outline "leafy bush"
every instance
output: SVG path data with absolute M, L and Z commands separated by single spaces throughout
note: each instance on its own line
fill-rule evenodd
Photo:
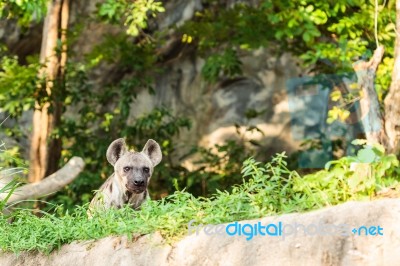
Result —
M 105 159 L 105 153 L 109 144 L 116 138 L 125 137 L 130 145 L 139 150 L 148 138 L 156 139 L 162 147 L 164 161 L 156 168 L 150 190 L 154 199 L 172 193 L 175 189 L 173 179 L 178 187 L 186 187 L 192 194 L 205 196 L 210 195 L 217 189 L 229 189 L 231 185 L 241 183 L 240 168 L 243 160 L 253 154 L 243 141 L 229 141 L 210 149 L 192 146 L 191 155 L 198 154 L 199 159 L 195 163 L 198 169 L 192 172 L 180 165 L 180 160 L 176 158 L 176 141 L 182 131 L 191 128 L 191 121 L 187 118 L 174 115 L 165 107 L 156 108 L 132 121 L 128 121 L 130 106 L 135 100 L 137 91 L 144 88 L 152 92 L 151 80 L 147 74 L 130 76 L 116 83 L 112 81 L 102 90 L 93 90 L 88 80 L 91 65 L 71 62 L 67 66 L 65 85 L 61 99 L 63 99 L 65 108 L 74 108 L 74 115 L 66 115 L 62 117 L 61 125 L 53 131 L 52 136 L 61 139 L 63 143 L 61 166 L 73 156 L 79 156 L 85 159 L 86 166 L 84 172 L 71 184 L 55 195 L 50 196 L 47 200 L 54 204 L 62 204 L 63 208 L 72 211 L 75 205 L 85 204 L 93 195 L 92 191 L 98 188 L 111 173 L 112 169 Z M 0 89 L 18 88 L 10 94 L 0 94 L 0 103 L 3 103 L 3 110 L 17 120 L 24 111 L 33 108 L 38 79 L 37 78 L 38 64 L 34 63 L 24 66 L 18 64 L 17 58 L 4 57 L 3 73 L 0 77 Z M 104 60 L 111 60 L 119 54 L 126 60 L 118 60 L 118 68 L 123 70 L 129 67 L 128 62 L 136 61 L 134 67 L 145 73 L 152 64 L 154 58 L 151 54 L 152 49 L 129 44 L 126 38 L 109 38 L 88 56 L 89 62 L 101 54 Z M 12 128 L 4 128 L 8 135 L 28 138 L 20 133 L 19 124 L 15 124 Z M 103 107 L 111 102 L 115 102 L 114 108 L 99 108 L 99 104 Z M 40 100 L 47 101 L 46 95 L 41 95 Z M 143 49 L 147 51 L 148 57 L 145 58 Z M 15 101 L 14 96 L 25 100 Z M 260 113 L 256 112 L 249 119 L 253 118 Z M 258 130 L 254 126 L 247 131 Z M 143 61 L 133 59 L 141 56 Z
M 117 137 L 126 136 L 131 144 L 142 145 L 148 136 L 156 139 L 163 144 L 164 156 L 170 160 L 175 149 L 173 142 L 180 131 L 190 127 L 190 123 L 186 118 L 172 115 L 170 111 L 160 107 L 131 125 L 127 120 L 132 105 L 139 90 L 146 89 L 153 93 L 152 83 L 155 73 L 159 73 L 171 58 L 162 52 L 171 35 L 157 27 L 157 22 L 149 20 L 164 10 L 160 1 L 148 0 L 133 1 L 119 0 L 106 0 L 99 4 L 94 15 L 103 22 L 126 26 L 126 33 L 107 37 L 87 55 L 74 56 L 74 49 L 68 49 L 69 62 L 66 68 L 65 84 L 55 84 L 54 90 L 62 103 L 63 111 L 73 109 L 73 115 L 69 112 L 63 113 L 62 123 L 53 133 L 53 137 L 62 139 L 63 151 L 61 165 L 73 155 L 84 157 L 88 166 L 79 179 L 50 200 L 72 210 L 74 205 L 86 203 L 92 195 L 91 190 L 96 189 L 110 173 L 111 169 L 104 159 L 105 150 L 110 142 Z M 175 34 L 181 34 L 184 48 L 206 59 L 201 73 L 206 80 L 214 82 L 223 77 L 242 75 L 241 55 L 263 47 L 278 55 L 288 51 L 301 57 L 307 67 L 313 66 L 312 72 L 337 73 L 350 71 L 355 58 L 370 57 L 375 46 L 373 22 L 370 18 L 374 10 L 374 4 L 364 0 L 347 2 L 297 1 L 261 1 L 253 5 L 244 2 L 228 5 L 226 1 L 205 1 L 203 9 L 195 14 L 194 18 L 179 25 L 173 25 Z M 171 180 L 175 178 L 177 186 L 185 188 L 197 195 L 209 196 L 216 188 L 227 189 L 241 179 L 238 169 L 244 159 L 253 154 L 240 142 L 228 142 L 216 147 L 217 152 L 195 147 L 201 158 L 198 163 L 205 165 L 194 171 L 189 171 L 171 160 L 160 166 L 155 174 L 160 186 L 154 189 L 158 195 L 171 193 L 174 189 Z M 40 65 L 33 60 L 28 61 L 24 57 L 19 61 L 27 61 L 27 65 L 19 65 L 16 57 L 9 56 L 1 58 L 0 92 L 14 88 L 0 95 L 0 107 L 13 117 L 18 118 L 22 112 L 33 109 L 35 101 L 46 102 L 50 100 L 37 85 L 41 82 L 38 76 Z M 381 99 L 390 82 L 390 69 L 393 59 L 392 43 L 394 38 L 394 2 L 388 2 L 378 17 L 379 24 L 378 39 L 387 49 L 387 55 L 378 70 L 377 83 Z M 25 24 L 29 24 L 33 18 L 42 19 L 46 9 L 46 1 L 40 0 L 0 1 L 0 16 L 18 18 Z M 101 63 L 111 63 L 116 76 L 111 75 L 106 84 L 93 88 L 90 80 L 91 70 Z M 77 36 L 74 29 L 84 26 L 70 25 L 68 47 L 73 48 L 72 43 Z M 19 134 L 16 126 L 8 135 Z
M 27 27 L 32 21 L 39 22 L 44 17 L 47 10 L 47 0 L 4 0 L 0 0 L 0 18 L 17 18 L 20 25 Z
M 38 77 L 38 71 L 40 66 L 36 59 L 30 58 L 27 66 L 21 66 L 18 62 L 18 58 L 5 55 L 0 60 L 1 69 L 0 76 L 0 101 L 1 111 L 9 113 L 13 118 L 17 118 L 23 114 L 21 112 L 33 109 L 35 101 L 34 100 L 34 95 L 38 93 L 38 84 L 42 81 Z
M 358 151 L 357 156 L 352 156 L 344 157 L 334 161 L 328 162 L 324 170 L 304 176 L 301 182 L 297 183 L 295 189 L 302 191 L 308 191 L 309 196 L 314 198 L 324 205 L 331 205 L 350 200 L 356 200 L 374 197 L 378 191 L 389 186 L 398 189 L 400 172 L 398 159 L 392 154 L 386 155 L 383 147 L 379 144 L 369 145 L 363 140 L 356 140 L 351 143 L 358 145 L 363 145 L 363 148 Z
M 146 234 L 158 231 L 170 240 L 176 239 L 184 235 L 187 224 L 190 220 L 195 219 L 204 223 L 220 223 L 245 219 L 257 218 L 270 213 L 281 212 L 280 204 L 265 195 L 272 195 L 279 187 L 269 183 L 264 175 L 256 174 L 248 182 L 244 181 L 242 185 L 235 186 L 231 192 L 219 191 L 210 198 L 196 198 L 190 193 L 183 191 L 178 191 L 158 201 L 148 201 L 142 207 L 140 211 L 134 211 L 128 207 L 118 210 L 111 209 L 104 212 L 96 213 L 92 219 L 88 219 L 86 213 L 86 207 L 77 207 L 74 213 L 63 213 L 56 209 L 53 213 L 62 213 L 60 218 L 55 214 L 43 213 L 43 217 L 38 217 L 25 210 L 17 212 L 12 216 L 13 222 L 9 224 L 4 216 L 0 217 L 0 230 L 4 233 L 0 241 L 0 249 L 16 252 L 23 250 L 37 250 L 49 252 L 65 243 L 69 243 L 75 240 L 96 239 L 109 235 L 117 235 L 126 234 L 131 236 L 133 233 Z M 288 180 L 297 173 L 285 169 L 284 155 L 278 155 L 272 162 L 267 164 L 264 173 L 273 176 L 277 185 L 279 176 Z M 252 159 L 246 162 L 244 168 L 245 175 L 250 173 L 248 169 L 254 169 L 259 163 L 254 164 Z M 269 191 L 270 186 L 275 191 Z
M 260 218 L 266 215 L 305 211 L 343 202 L 350 199 L 362 199 L 370 194 L 371 190 L 360 190 L 342 189 L 343 185 L 349 187 L 350 180 L 343 178 L 353 175 L 354 171 L 349 168 L 350 161 L 366 159 L 363 154 L 372 150 L 377 156 L 370 165 L 376 175 L 367 177 L 374 179 L 375 191 L 383 188 L 396 186 L 399 192 L 398 160 L 389 155 L 385 155 L 373 147 L 366 146 L 358 156 L 344 159 L 339 162 L 332 162 L 335 166 L 308 176 L 302 177 L 296 172 L 288 169 L 284 153 L 276 155 L 271 162 L 263 164 L 250 158 L 244 162 L 242 172 L 243 178 L 250 177 L 246 182 L 244 178 L 242 184 L 234 186 L 231 192 L 225 191 L 219 191 L 209 198 L 196 197 L 185 191 L 178 191 L 158 201 L 148 201 L 143 204 L 141 210 L 135 211 L 128 207 L 117 210 L 113 209 L 95 213 L 92 219 L 88 219 L 86 214 L 87 206 L 79 207 L 72 213 L 54 210 L 62 216 L 43 212 L 43 217 L 39 217 L 26 210 L 20 211 L 12 215 L 13 222 L 9 223 L 6 216 L 0 216 L 0 231 L 3 232 L 0 241 L 0 249 L 7 251 L 18 252 L 24 250 L 37 250 L 45 252 L 49 252 L 65 243 L 69 243 L 76 240 L 97 239 L 110 235 L 132 235 L 152 233 L 158 231 L 169 241 L 174 241 L 185 235 L 189 221 L 195 219 L 196 223 L 211 224 L 217 224 L 240 220 Z M 383 182 L 383 178 L 383 173 L 392 177 Z
M 208 81 L 212 82 L 216 82 L 222 73 L 222 76 L 235 77 L 233 76 L 242 74 L 241 66 L 242 64 L 238 57 L 236 51 L 232 50 L 227 50 L 222 54 L 217 54 L 209 56 L 206 60 L 205 64 L 202 69 L 202 74 L 204 78 Z
M 122 18 L 124 18 L 124 24 L 127 28 L 126 33 L 130 35 L 135 36 L 139 35 L 140 31 L 147 28 L 148 21 L 148 17 L 156 17 L 156 13 L 164 12 L 165 10 L 161 2 L 156 1 L 152 0 L 138 0 L 134 2 L 130 3 L 130 1 L 122 0 L 108 0 L 98 6 L 98 17 L 103 20 L 107 21 L 111 23 L 121 23 Z

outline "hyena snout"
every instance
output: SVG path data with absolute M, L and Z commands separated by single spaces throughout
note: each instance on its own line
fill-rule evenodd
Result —
M 137 186 L 145 186 L 145 181 L 140 179 L 136 179 L 138 180 L 133 180 L 134 185 Z
M 127 190 L 134 193 L 141 193 L 146 190 L 147 186 L 147 179 L 145 178 L 139 177 L 135 177 L 128 180 L 126 186 Z

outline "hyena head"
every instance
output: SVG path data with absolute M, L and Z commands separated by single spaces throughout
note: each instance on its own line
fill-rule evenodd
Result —
M 149 139 L 141 152 L 129 151 L 126 146 L 124 139 L 120 138 L 111 143 L 107 150 L 107 159 L 110 164 L 113 165 L 116 177 L 126 190 L 132 193 L 139 194 L 146 190 L 155 166 L 161 161 L 162 157 L 160 146 L 156 141 Z

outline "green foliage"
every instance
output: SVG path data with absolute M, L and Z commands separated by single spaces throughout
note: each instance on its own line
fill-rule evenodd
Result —
M 127 3 L 126 1 L 122 0 L 119 1 L 115 0 L 106 0 L 105 2 L 98 6 L 98 10 L 97 14 L 99 18 L 107 21 L 110 23 L 119 23 L 121 20 L 125 10 Z
M 15 179 L 13 179 L 2 187 L 0 189 L 0 195 L 2 195 L 2 198 L 0 198 L 0 212 L 3 212 L 4 209 L 7 203 L 7 202 L 17 187 L 18 185 L 18 181 Z
M 96 239 L 109 235 L 119 235 L 146 234 L 158 231 L 164 236 L 171 240 L 181 237 L 186 233 L 187 223 L 194 218 L 197 222 L 208 223 L 220 223 L 238 220 L 257 218 L 273 213 L 279 213 L 288 209 L 283 207 L 287 204 L 284 197 L 280 197 L 274 192 L 284 189 L 286 183 L 298 174 L 288 170 L 284 161 L 284 155 L 280 154 L 262 168 L 251 158 L 244 163 L 243 173 L 252 177 L 240 185 L 235 186 L 231 192 L 219 191 L 210 198 L 196 198 L 190 193 L 183 191 L 179 191 L 158 201 L 149 201 L 142 205 L 141 210 L 136 212 L 129 208 L 117 210 L 111 209 L 104 212 L 96 213 L 92 219 L 88 220 L 86 214 L 86 207 L 78 207 L 73 214 L 67 213 L 58 218 L 55 214 L 44 213 L 44 216 L 40 218 L 26 211 L 19 212 L 13 215 L 13 220 L 11 224 L 5 221 L 5 217 L 0 217 L 0 228 L 5 233 L 0 241 L 0 249 L 16 252 L 23 250 L 38 250 L 47 252 L 59 247 L 64 243 L 69 243 L 75 240 Z
M 86 203 L 92 196 L 92 190 L 97 189 L 112 170 L 104 156 L 108 145 L 113 139 L 123 136 L 136 148 L 141 148 L 148 138 L 154 138 L 162 145 L 164 161 L 156 170 L 152 186 L 157 196 L 170 193 L 174 190 L 171 180 L 179 187 L 185 187 L 194 194 L 206 196 L 218 189 L 233 191 L 231 187 L 242 179 L 239 170 L 243 159 L 255 154 L 250 145 L 258 145 L 252 140 L 230 141 L 210 149 L 194 147 L 191 155 L 196 154 L 199 159 L 195 162 L 196 170 L 191 171 L 180 165 L 181 161 L 174 158 L 180 132 L 190 128 L 190 121 L 184 117 L 178 117 L 166 108 L 159 107 L 133 121 L 129 120 L 129 114 L 137 93 L 144 89 L 154 93 L 152 86 L 155 74 L 162 70 L 163 59 L 159 50 L 165 43 L 165 36 L 150 26 L 150 17 L 164 11 L 161 2 L 150 0 L 129 1 L 125 0 L 107 0 L 98 5 L 97 17 L 104 22 L 126 26 L 126 34 L 108 36 L 79 62 L 70 61 L 66 69 L 65 84 L 55 84 L 55 95 L 62 103 L 65 110 L 71 110 L 69 116 L 63 116 L 62 125 L 52 133 L 63 140 L 62 165 L 73 155 L 82 156 L 87 164 L 86 170 L 76 181 L 50 200 L 56 203 L 64 203 L 64 209 L 73 209 L 75 204 Z M 373 18 L 374 14 L 374 3 L 365 0 L 337 1 L 304 0 L 286 1 L 264 0 L 253 6 L 245 3 L 238 3 L 226 9 L 227 1 L 204 1 L 204 10 L 196 13 L 194 18 L 177 27 L 174 32 L 182 35 L 183 45 L 194 47 L 199 55 L 205 58 L 205 64 L 201 72 L 206 81 L 215 82 L 224 77 L 234 77 L 242 74 L 240 56 L 260 48 L 267 48 L 273 53 L 278 54 L 288 51 L 300 57 L 313 73 L 347 73 L 352 71 L 352 65 L 356 60 L 369 58 L 375 47 Z M 39 88 L 42 81 L 38 77 L 40 65 L 33 60 L 22 66 L 15 57 L 7 55 L 1 59 L 0 88 L 0 109 L 17 119 L 23 111 L 33 109 L 35 101 L 42 103 L 50 101 L 49 97 Z M 386 47 L 385 57 L 377 72 L 376 87 L 382 100 L 389 85 L 393 62 L 394 18 L 393 0 L 379 6 L 378 40 Z M 45 1 L 16 0 L 12 1 L 0 1 L 1 16 L 19 18 L 20 22 L 27 25 L 34 18 L 40 20 L 45 12 Z M 93 88 L 89 79 L 92 70 L 102 64 L 112 64 L 117 76 L 108 80 L 101 89 Z M 339 107 L 332 110 L 329 115 L 331 120 L 347 118 L 348 114 L 340 108 L 361 96 L 356 90 L 351 95 L 331 95 L 339 103 Z M 386 156 L 376 155 L 374 150 L 366 149 L 359 152 L 358 160 L 372 160 L 372 165 Z M 257 111 L 247 113 L 249 118 L 257 116 Z M 14 128 L 12 134 L 18 134 L 18 128 Z M 280 189 L 283 183 L 274 185 Z M 299 196 L 290 194 L 289 199 Z
M 26 162 L 22 160 L 21 161 L 18 147 L 14 147 L 6 149 L 5 147 L 5 143 L 1 143 L 0 146 L 0 169 L 4 168 L 8 169 L 12 169 L 11 170 L 12 173 L 14 168 L 17 169 L 22 167 L 26 167 Z
M 47 9 L 47 4 L 48 0 L 0 0 L 0 18 L 17 18 L 20 25 L 24 26 L 28 26 L 31 21 L 35 20 L 38 22 L 45 16 Z
M 25 170 L 24 168 L 25 164 L 20 160 L 19 160 L 17 155 L 18 149 L 14 148 L 10 150 L 5 148 L 5 144 L 3 141 L 0 145 L 0 182 L 3 184 L 0 188 L 0 213 L 2 213 L 5 207 L 8 200 L 12 194 L 19 184 L 17 179 L 18 175 Z M 6 183 L 1 180 L 2 178 L 6 178 L 11 176 L 15 177 Z
M 280 213 L 285 212 L 300 211 L 309 209 L 310 207 L 301 203 L 301 200 L 304 200 L 304 195 L 301 193 L 294 193 L 292 186 L 296 179 L 301 178 L 297 172 L 289 170 L 287 167 L 285 152 L 278 154 L 269 162 L 263 165 L 252 158 L 250 158 L 244 162 L 242 172 L 244 177 L 249 176 L 251 177 L 249 181 L 243 185 L 251 192 L 249 196 L 255 202 L 251 205 L 255 205 L 258 207 L 259 213 Z
M 21 66 L 18 62 L 17 57 L 2 56 L 0 63 L 1 64 L 0 81 L 0 111 L 9 113 L 13 117 L 20 117 L 23 112 L 34 108 L 34 97 L 37 92 L 38 94 L 38 85 L 40 84 L 40 80 L 38 77 L 38 71 L 40 66 L 37 61 L 31 58 L 26 66 Z
M 123 71 L 128 69 L 136 71 L 146 71 L 153 67 L 157 58 L 155 55 L 155 44 L 151 42 L 134 43 L 130 37 L 124 34 L 119 34 L 117 35 L 106 35 L 103 41 L 94 47 L 93 51 L 86 55 L 86 59 L 88 66 L 93 67 L 101 62 L 112 63 L 116 63 L 119 70 Z
M 302 65 L 308 68 L 312 74 L 319 73 L 338 74 L 354 72 L 352 65 L 358 60 L 368 60 L 376 47 L 374 27 L 375 2 L 366 0 L 343 0 L 335 1 L 305 0 L 285 1 L 265 0 L 256 5 L 238 3 L 229 8 L 225 7 L 225 1 L 210 1 L 209 6 L 200 12 L 196 13 L 196 18 L 186 23 L 177 29 L 183 36 L 182 40 L 188 44 L 197 46 L 200 55 L 206 57 L 206 63 L 201 71 L 206 80 L 216 82 L 220 76 L 240 75 L 241 60 L 236 56 L 226 57 L 228 51 L 235 51 L 235 55 L 240 54 L 266 46 L 271 52 L 276 54 L 289 51 L 302 59 Z M 390 83 L 393 64 L 393 52 L 395 33 L 394 29 L 395 15 L 394 1 L 379 2 L 377 22 L 378 21 L 377 37 L 380 44 L 385 46 L 385 56 L 378 69 L 375 84 L 381 103 L 388 90 Z M 347 109 L 354 102 L 346 100 L 344 106 L 338 106 L 329 112 L 329 122 L 336 120 L 345 120 L 349 113 Z M 229 71 L 229 66 L 233 66 L 233 71 Z M 355 98 L 360 95 L 355 93 Z M 190 42 L 187 41 L 190 36 Z
M 193 161 L 195 170 L 189 171 L 185 169 L 179 176 L 175 176 L 176 186 L 179 188 L 183 187 L 195 195 L 209 196 L 217 190 L 231 190 L 233 185 L 241 183 L 242 177 L 240 173 L 241 163 L 248 157 L 255 152 L 250 149 L 241 141 L 228 140 L 224 144 L 218 145 L 218 144 L 211 148 L 195 147 L 192 149 L 188 155 L 194 155 L 198 157 L 198 159 Z
M 153 0 L 139 0 L 132 3 L 128 6 L 129 12 L 126 17 L 125 26 L 128 26 L 127 33 L 128 34 L 133 36 L 137 36 L 139 34 L 139 30 L 147 27 L 147 22 L 148 16 L 147 12 L 151 14 L 151 16 L 155 17 L 157 12 L 163 12 L 166 10 L 162 7 L 161 2 L 156 2 Z
M 253 7 L 243 3 L 239 3 L 230 8 L 224 7 L 224 2 L 219 4 L 215 4 L 201 12 L 196 13 L 196 19 L 187 22 L 178 29 L 181 33 L 192 37 L 194 42 L 198 44 L 200 52 L 205 55 L 210 51 L 220 48 L 226 47 L 230 48 L 235 47 L 240 47 L 244 49 L 256 49 L 260 47 L 267 46 L 269 41 L 273 38 L 273 29 L 269 28 L 271 24 L 266 15 L 265 8 Z
M 374 13 L 374 5 L 369 1 L 338 1 L 334 2 L 314 1 L 306 1 L 303 0 L 299 1 L 275 2 L 267 8 L 270 10 L 278 8 L 281 12 L 275 12 L 271 13 L 271 20 L 277 29 L 275 36 L 277 39 L 285 42 L 291 39 L 295 40 L 302 39 L 305 46 L 295 47 L 290 43 L 287 45 L 302 54 L 301 56 L 305 63 L 321 66 L 318 61 L 328 60 L 336 73 L 342 71 L 351 71 L 353 60 L 363 57 L 369 57 L 372 53 L 375 44 L 373 23 Z M 389 49 L 388 54 L 393 55 L 392 44 L 394 37 L 393 29 L 385 26 L 392 23 L 394 15 L 393 10 L 383 11 L 385 7 L 381 6 L 378 21 L 380 26 L 378 34 L 379 40 Z
M 304 176 L 303 180 L 307 183 L 313 196 L 322 202 L 329 204 L 335 204 L 349 200 L 355 200 L 373 197 L 380 190 L 388 184 L 398 186 L 399 176 L 399 162 L 395 155 L 392 154 L 386 155 L 382 146 L 377 144 L 368 146 L 364 140 L 354 140 L 353 145 L 364 145 L 364 147 L 358 151 L 357 155 L 345 157 L 327 163 L 325 169 L 309 175 Z M 299 184 L 299 188 L 303 189 L 306 184 Z
M 164 143 L 164 150 L 171 153 L 173 149 L 171 138 L 179 133 L 181 129 L 191 127 L 188 119 L 175 117 L 164 108 L 154 110 L 146 117 L 138 119 L 137 123 L 132 124 L 127 121 L 131 104 L 135 99 L 137 91 L 146 88 L 152 92 L 151 84 L 152 80 L 148 71 L 154 68 L 154 51 L 152 43 L 134 44 L 125 36 L 116 36 L 107 38 L 86 56 L 87 62 L 77 62 L 69 61 L 66 67 L 66 74 L 63 84 L 55 81 L 53 97 L 62 102 L 65 112 L 69 107 L 75 115 L 62 117 L 61 125 L 51 134 L 61 139 L 63 143 L 61 167 L 70 158 L 75 155 L 80 156 L 86 160 L 86 171 L 76 181 L 50 200 L 59 203 L 63 203 L 65 208 L 72 209 L 76 203 L 82 204 L 89 201 L 92 196 L 92 190 L 97 189 L 111 173 L 112 168 L 106 163 L 105 156 L 106 149 L 113 139 L 120 137 L 128 137 L 128 141 L 142 147 L 147 139 L 151 137 Z M 2 72 L 0 72 L 0 90 L 4 93 L 0 94 L 1 111 L 5 112 L 17 120 L 25 110 L 33 110 L 35 102 L 44 103 L 51 100 L 45 92 L 40 89 L 41 80 L 38 76 L 40 65 L 34 61 L 28 61 L 28 65 L 19 65 L 16 57 L 3 56 L 2 61 Z M 110 63 L 117 63 L 116 68 L 121 72 L 135 71 L 135 74 L 120 79 L 116 82 L 111 79 L 102 90 L 93 90 L 88 77 L 92 69 L 101 62 Z M 12 129 L 3 129 L 10 135 L 28 138 L 20 134 L 19 126 L 15 125 Z M 113 102 L 118 103 L 114 108 L 99 108 L 99 106 L 105 106 Z
M 232 191 L 232 186 L 242 182 L 243 178 L 240 172 L 242 162 L 247 158 L 251 156 L 260 156 L 262 152 L 258 152 L 255 148 L 260 146 L 256 140 L 248 137 L 248 133 L 254 133 L 254 131 L 264 134 L 265 133 L 256 126 L 252 125 L 252 120 L 265 112 L 265 110 L 260 111 L 253 109 L 249 109 L 245 111 L 246 122 L 240 125 L 235 123 L 236 131 L 236 137 L 227 140 L 221 144 L 217 144 L 210 148 L 199 147 L 197 146 L 193 147 L 189 153 L 184 155 L 182 159 L 191 156 L 194 170 L 189 171 L 183 168 L 179 175 L 173 175 L 175 189 L 182 187 L 186 188 L 188 192 L 195 194 L 193 195 L 209 196 L 216 191 L 221 190 Z
M 107 21 L 111 23 L 119 23 L 124 19 L 124 24 L 127 28 L 126 33 L 132 36 L 138 36 L 141 30 L 147 28 L 148 24 L 148 16 L 155 17 L 157 13 L 163 12 L 166 10 L 162 7 L 162 3 L 157 1 L 151 0 L 139 0 L 132 2 L 125 0 L 108 0 L 99 5 L 98 12 L 98 16 L 103 20 Z
M 337 204 L 352 199 L 361 199 L 370 193 L 369 189 L 352 190 L 347 179 L 353 173 L 349 168 L 349 159 L 341 161 L 328 170 L 321 171 L 315 174 L 302 177 L 296 172 L 288 169 L 284 153 L 276 155 L 270 162 L 263 164 L 250 158 L 243 163 L 242 174 L 244 178 L 242 184 L 234 186 L 231 192 L 219 190 L 209 198 L 196 198 L 191 194 L 185 191 L 178 191 L 158 201 L 148 201 L 143 204 L 141 210 L 135 211 L 128 207 L 119 210 L 111 209 L 101 212 L 95 213 L 92 219 L 88 219 L 86 214 L 87 206 L 77 207 L 73 213 L 64 213 L 57 208 L 53 213 L 61 213 L 61 217 L 55 214 L 45 213 L 39 217 L 25 210 L 14 213 L 11 217 L 13 222 L 9 223 L 6 216 L 0 216 L 0 229 L 3 233 L 0 239 L 0 248 L 5 251 L 19 252 L 25 250 L 38 250 L 44 252 L 49 252 L 65 243 L 70 243 L 76 240 L 98 239 L 110 235 L 126 235 L 130 237 L 159 231 L 169 241 L 174 241 L 184 236 L 187 232 L 187 225 L 190 220 L 195 220 L 196 224 L 218 224 L 241 220 L 261 218 L 267 215 L 310 210 L 328 205 Z M 371 165 L 377 175 L 385 173 L 390 175 L 398 170 L 398 161 L 391 156 L 379 153 L 379 158 Z M 377 190 L 384 187 L 395 186 L 400 189 L 398 174 L 390 182 L 382 183 L 376 175 L 371 177 Z M 357 160 L 363 160 L 361 155 Z M 363 185 L 357 184 L 358 189 Z
M 73 210 L 76 204 L 83 204 L 89 201 L 93 195 L 92 191 L 98 188 L 111 173 L 112 168 L 105 159 L 105 153 L 108 146 L 115 138 L 126 137 L 128 143 L 140 150 L 148 138 L 156 139 L 162 147 L 164 160 L 156 169 L 150 189 L 156 198 L 174 191 L 172 180 L 177 180 L 177 185 L 183 187 L 197 195 L 208 195 L 218 188 L 226 188 L 241 181 L 239 171 L 241 163 L 249 153 L 245 147 L 238 142 L 232 142 L 216 147 L 217 152 L 194 147 L 193 152 L 199 155 L 198 165 L 204 165 L 193 172 L 180 165 L 181 161 L 175 159 L 176 141 L 181 131 L 190 128 L 191 124 L 187 118 L 174 116 L 169 109 L 161 107 L 139 117 L 132 121 L 129 117 L 129 112 L 138 92 L 145 89 L 154 94 L 152 86 L 154 73 L 161 70 L 154 67 L 156 60 L 155 44 L 151 42 L 132 42 L 131 38 L 125 35 L 108 36 L 88 54 L 83 62 L 68 61 L 64 84 L 55 83 L 58 100 L 62 101 L 65 110 L 73 110 L 71 115 L 62 117 L 61 125 L 52 134 L 61 139 L 63 144 L 61 167 L 71 156 L 80 156 L 85 159 L 86 165 L 85 170 L 75 181 L 60 192 L 48 198 L 50 202 L 63 205 L 62 210 Z M 51 99 L 45 95 L 39 94 L 38 85 L 40 81 L 37 77 L 40 65 L 33 63 L 23 66 L 18 64 L 17 58 L 4 57 L 3 71 L 0 81 L 4 89 L 17 88 L 12 94 L 5 93 L 1 95 L 5 111 L 17 119 L 24 110 L 32 109 L 35 101 L 47 102 Z M 101 63 L 113 64 L 119 73 L 131 73 L 117 80 L 110 80 L 102 89 L 94 90 L 89 81 L 91 70 Z M 223 71 L 230 71 L 233 75 L 236 65 L 223 63 Z M 228 61 L 236 54 L 232 50 L 225 57 Z M 15 135 L 18 131 L 18 127 L 14 127 L 10 132 Z
M 22 66 L 18 61 L 17 56 L 11 56 L 6 49 L 1 49 L 0 58 L 0 112 L 6 114 L 10 120 L 17 122 L 24 112 L 35 109 L 35 101 L 40 105 L 50 100 L 45 90 L 41 89 L 45 77 L 39 76 L 39 70 L 41 67 L 37 57 L 27 57 L 26 64 Z M 4 163 L 7 167 L 20 166 L 24 160 L 21 157 L 19 147 L 14 147 L 3 151 L 0 156 Z M 22 130 L 18 123 L 14 123 L 14 127 L 10 128 L 2 124 L 1 132 L 7 136 L 17 139 L 23 138 L 27 138 L 25 130 Z
M 346 86 L 346 89 L 337 87 L 339 86 L 334 86 L 330 96 L 331 101 L 336 104 L 328 111 L 327 123 L 331 124 L 337 120 L 344 122 L 350 117 L 351 113 L 349 109 L 354 106 L 354 104 L 362 98 L 362 92 L 359 87 L 357 83 L 352 83 L 347 86 L 343 82 L 341 87 Z
M 202 75 L 207 81 L 216 82 L 220 76 L 220 75 L 225 76 L 232 77 L 242 74 L 241 67 L 241 63 L 235 51 L 231 49 L 225 51 L 222 55 L 218 54 L 212 55 L 208 57 L 202 70 Z

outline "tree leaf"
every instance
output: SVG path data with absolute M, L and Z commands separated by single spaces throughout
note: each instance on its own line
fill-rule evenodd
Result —
M 360 162 L 365 163 L 373 163 L 376 158 L 377 157 L 374 151 L 370 148 L 366 148 L 358 151 L 357 156 L 360 161 Z
M 352 141 L 351 144 L 354 145 L 363 145 L 367 144 L 367 140 L 365 139 L 356 139 Z

